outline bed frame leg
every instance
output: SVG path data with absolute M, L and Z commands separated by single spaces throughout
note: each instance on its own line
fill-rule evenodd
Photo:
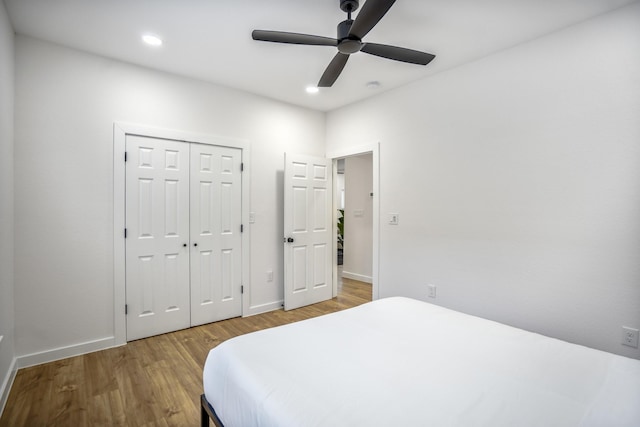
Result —
M 201 427 L 209 427 L 209 420 L 213 421 L 214 426 L 219 427 L 224 427 L 223 423 L 218 417 L 215 411 L 206 399 L 203 393 L 201 396 Z
M 204 398 L 202 396 L 201 401 L 201 427 L 209 427 L 210 423 L 209 422 L 209 416 L 205 408 L 205 403 L 202 399 Z

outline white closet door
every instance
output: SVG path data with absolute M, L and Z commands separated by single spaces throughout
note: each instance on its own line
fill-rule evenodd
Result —
M 129 135 L 126 139 L 127 160 L 126 165 L 126 269 L 127 337 L 128 341 L 188 327 L 190 323 L 189 276 L 189 143 Z
M 286 310 L 292 309 L 330 299 L 332 295 L 332 268 L 333 256 L 332 252 L 334 236 L 332 230 L 332 177 L 331 160 L 299 155 L 285 154 L 284 223 L 285 240 L 284 247 L 285 273 L 284 305 Z
M 241 253 L 241 149 L 197 144 L 191 145 L 191 325 L 193 326 L 242 315 L 241 286 Z

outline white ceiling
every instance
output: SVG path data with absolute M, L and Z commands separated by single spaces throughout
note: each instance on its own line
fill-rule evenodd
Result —
M 378 25 L 365 37 L 365 41 L 401 46 L 436 54 L 436 59 L 426 67 L 392 61 L 361 53 L 352 55 L 342 74 L 332 88 L 324 88 L 316 95 L 306 94 L 305 87 L 316 84 L 325 68 L 337 51 L 335 47 L 290 45 L 252 41 L 252 29 L 276 30 L 336 37 L 336 25 L 347 17 L 339 8 L 339 0 L 4 0 L 16 32 L 105 56 L 152 68 L 235 88 L 321 111 L 331 110 L 535 38 L 635 1 L 625 0 L 398 0 Z M 151 48 L 143 44 L 140 37 L 145 32 L 157 33 L 165 42 L 161 48 Z M 367 88 L 366 82 L 380 81 L 379 89 Z

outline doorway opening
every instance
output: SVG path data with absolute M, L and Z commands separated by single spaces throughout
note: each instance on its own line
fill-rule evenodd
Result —
M 366 153 L 337 160 L 337 178 L 336 182 L 338 197 L 337 245 L 338 283 L 338 293 L 345 284 L 351 285 L 353 281 L 361 282 L 372 285 L 373 208 L 372 153 Z
M 327 156 L 334 161 L 334 211 L 335 215 L 334 226 L 335 243 L 334 258 L 334 298 L 345 285 L 366 284 L 370 285 L 371 298 L 375 300 L 378 296 L 379 212 L 379 144 L 361 147 Z

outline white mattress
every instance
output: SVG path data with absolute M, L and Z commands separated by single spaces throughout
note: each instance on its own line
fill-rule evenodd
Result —
M 303 427 L 308 426 L 545 426 L 633 426 L 640 427 L 640 361 L 568 343 L 407 298 L 395 297 L 380 300 L 344 311 L 292 324 L 240 336 L 223 343 L 209 352 L 203 374 L 205 395 L 226 427 L 277 426 Z

